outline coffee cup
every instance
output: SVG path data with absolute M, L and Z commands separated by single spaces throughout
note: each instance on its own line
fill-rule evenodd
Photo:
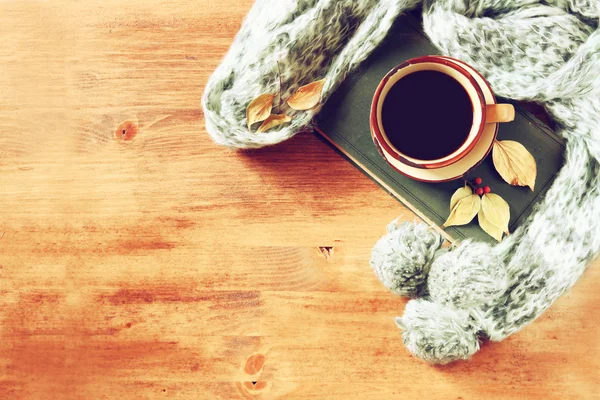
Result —
M 512 104 L 498 104 L 490 86 L 479 72 L 462 61 L 443 56 L 425 56 L 408 60 L 391 70 L 382 80 L 378 86 L 372 101 L 370 120 L 372 138 L 380 153 L 389 164 L 399 172 L 411 178 L 428 182 L 442 182 L 460 178 L 478 165 L 489 154 L 497 135 L 499 123 L 512 121 L 516 113 Z

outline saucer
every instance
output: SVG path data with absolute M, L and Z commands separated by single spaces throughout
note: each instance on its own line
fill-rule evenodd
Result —
M 404 164 L 398 160 L 386 155 L 385 156 L 386 161 L 394 167 L 397 171 L 410 178 L 426 182 L 443 182 L 455 180 L 460 178 L 479 165 L 487 156 L 491 150 L 498 130 L 498 124 L 486 124 L 483 134 L 476 146 L 462 159 L 445 167 L 434 169 L 423 169 L 417 168 Z

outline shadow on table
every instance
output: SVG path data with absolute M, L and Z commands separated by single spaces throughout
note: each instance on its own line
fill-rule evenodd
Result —
M 239 151 L 239 157 L 247 168 L 257 171 L 261 174 L 261 178 L 266 185 L 272 185 L 292 191 L 296 191 L 316 197 L 333 196 L 337 198 L 352 197 L 359 193 L 372 193 L 380 190 L 377 185 L 359 171 L 328 145 L 313 132 L 304 132 L 282 143 L 264 148 Z

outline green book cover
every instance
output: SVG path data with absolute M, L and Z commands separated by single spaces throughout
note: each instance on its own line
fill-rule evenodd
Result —
M 464 184 L 460 180 L 446 183 L 424 183 L 407 178 L 388 165 L 378 152 L 371 138 L 369 122 L 370 108 L 372 97 L 379 83 L 389 70 L 407 59 L 425 55 L 440 54 L 422 31 L 420 21 L 412 15 L 402 15 L 382 45 L 352 74 L 342 84 L 326 103 L 315 120 L 317 131 L 331 144 L 359 168 L 428 223 L 439 229 L 450 213 L 449 204 L 453 192 Z M 467 178 L 481 177 L 487 185 L 509 203 L 511 216 L 509 226 L 511 232 L 524 223 L 547 191 L 563 163 L 564 143 L 556 134 L 516 103 L 516 117 L 513 122 L 500 124 L 497 140 L 515 140 L 524 145 L 534 156 L 538 169 L 535 192 L 526 187 L 513 187 L 503 181 L 494 168 L 490 154 L 483 163 L 468 174 Z M 464 226 L 445 228 L 444 234 L 450 241 L 459 241 L 469 238 L 491 242 L 495 241 L 479 227 L 476 217 L 472 223 Z

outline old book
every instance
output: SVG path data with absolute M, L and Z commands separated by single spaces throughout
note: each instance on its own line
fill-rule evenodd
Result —
M 361 67 L 348 77 L 326 103 L 315 121 L 316 130 L 342 154 L 386 190 L 412 210 L 421 218 L 439 230 L 449 241 L 458 241 L 470 238 L 491 242 L 495 241 L 479 228 L 476 217 L 470 225 L 440 229 L 449 214 L 449 204 L 452 193 L 463 185 L 462 181 L 439 183 L 426 183 L 415 181 L 402 175 L 389 166 L 378 152 L 371 138 L 369 123 L 370 106 L 372 98 L 378 84 L 388 71 L 405 60 L 424 55 L 440 54 L 422 32 L 421 23 L 414 15 L 402 15 L 399 19 L 383 44 L 365 61 Z M 538 173 L 534 193 L 528 187 L 512 187 L 503 181 L 492 164 L 491 155 L 480 165 L 468 174 L 467 178 L 479 177 L 510 204 L 511 215 L 509 229 L 513 231 L 527 220 L 538 202 L 543 198 L 563 163 L 564 141 L 554 132 L 516 103 L 516 117 L 515 122 L 500 124 L 497 140 L 515 140 L 521 143 L 533 154 L 538 166 Z M 508 102 L 504 98 L 498 102 Z

